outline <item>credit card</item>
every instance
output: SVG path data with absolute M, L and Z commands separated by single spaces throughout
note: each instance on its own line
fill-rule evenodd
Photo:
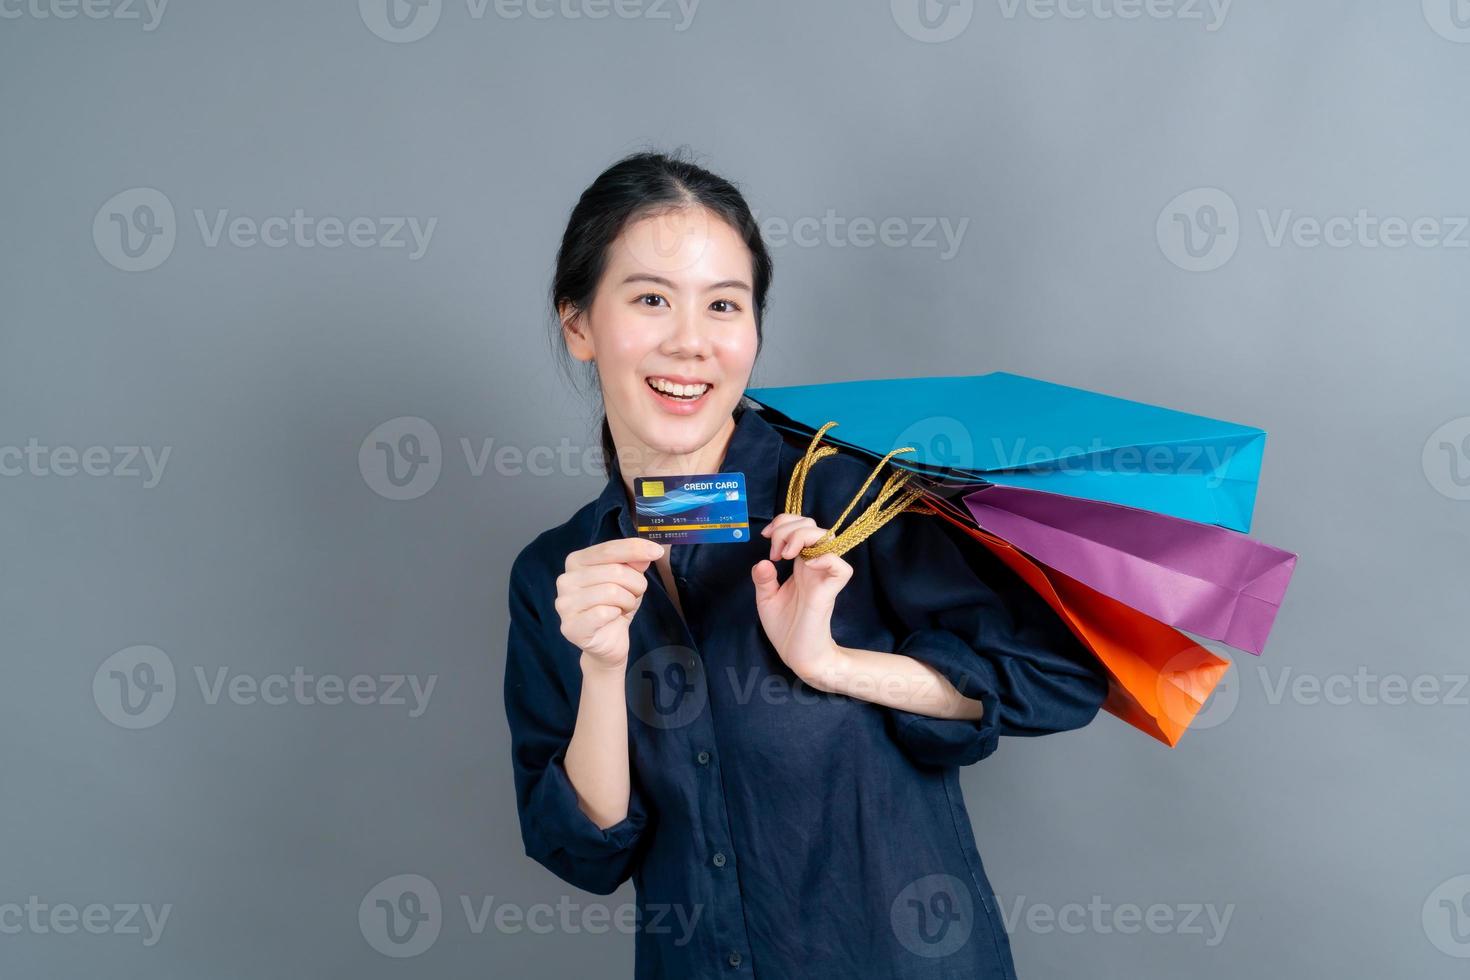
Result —
M 635 528 L 638 536 L 664 544 L 734 543 L 749 540 L 750 534 L 745 476 L 740 472 L 634 478 L 636 511 Z

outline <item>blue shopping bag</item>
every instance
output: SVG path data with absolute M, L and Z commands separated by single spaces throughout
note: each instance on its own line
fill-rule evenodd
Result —
M 996 372 L 985 375 L 873 380 L 747 389 L 746 394 L 775 426 L 806 438 L 831 419 L 839 422 L 825 437 L 825 442 L 878 458 L 901 446 L 914 446 L 915 452 L 895 456 L 890 463 L 931 479 L 1021 487 L 1123 505 L 1249 532 L 1266 434 L 1260 429 L 1008 373 Z

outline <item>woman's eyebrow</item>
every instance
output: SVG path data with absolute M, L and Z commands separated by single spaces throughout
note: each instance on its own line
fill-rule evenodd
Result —
M 633 273 L 624 278 L 621 284 L 626 284 L 643 281 L 657 283 L 671 290 L 678 288 L 674 282 L 664 277 L 648 273 Z M 748 292 L 752 291 L 750 285 L 741 279 L 728 279 L 712 283 L 705 287 L 705 292 L 728 288 L 740 289 Z

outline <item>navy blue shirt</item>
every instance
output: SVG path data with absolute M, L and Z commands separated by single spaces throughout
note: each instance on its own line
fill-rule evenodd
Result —
M 903 513 L 843 556 L 855 572 L 836 600 L 831 631 L 838 645 L 904 654 L 929 664 L 984 707 L 981 720 L 940 719 L 810 688 L 793 675 L 767 640 L 756 613 L 751 567 L 769 555 L 770 542 L 758 534 L 783 505 L 792 468 L 805 452 L 750 408 L 741 408 L 719 472 L 740 471 L 746 476 L 752 534 L 749 543 L 674 546 L 669 557 L 686 623 L 650 563 L 647 590 L 631 624 L 627 684 L 631 790 L 627 818 L 603 830 L 581 811 L 563 763 L 581 695 L 580 651 L 560 634 L 555 582 L 570 552 L 635 533 L 616 460 L 601 496 L 524 547 L 512 566 L 505 696 L 522 837 L 528 855 L 577 888 L 608 895 L 631 876 L 636 890 L 635 978 L 655 978 L 1015 978 L 1009 944 L 972 832 L 956 768 L 986 758 L 1003 735 L 1030 736 L 1085 726 L 1096 715 L 1108 687 L 1102 669 L 1042 600 L 976 543 L 935 515 Z M 830 528 L 873 465 L 845 451 L 816 463 L 806 481 L 805 515 Z M 877 495 L 879 477 L 848 519 Z M 776 562 L 783 583 L 794 559 Z

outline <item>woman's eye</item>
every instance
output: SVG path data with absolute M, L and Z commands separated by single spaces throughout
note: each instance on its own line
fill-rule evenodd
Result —
M 653 304 L 644 304 L 649 305 L 657 306 L 659 301 L 667 302 L 660 294 L 643 294 L 636 298 L 640 302 L 651 299 L 655 301 Z
M 716 312 L 738 312 L 740 308 L 737 304 L 732 301 L 723 299 L 714 301 L 712 306 L 722 304 L 728 308 Z

